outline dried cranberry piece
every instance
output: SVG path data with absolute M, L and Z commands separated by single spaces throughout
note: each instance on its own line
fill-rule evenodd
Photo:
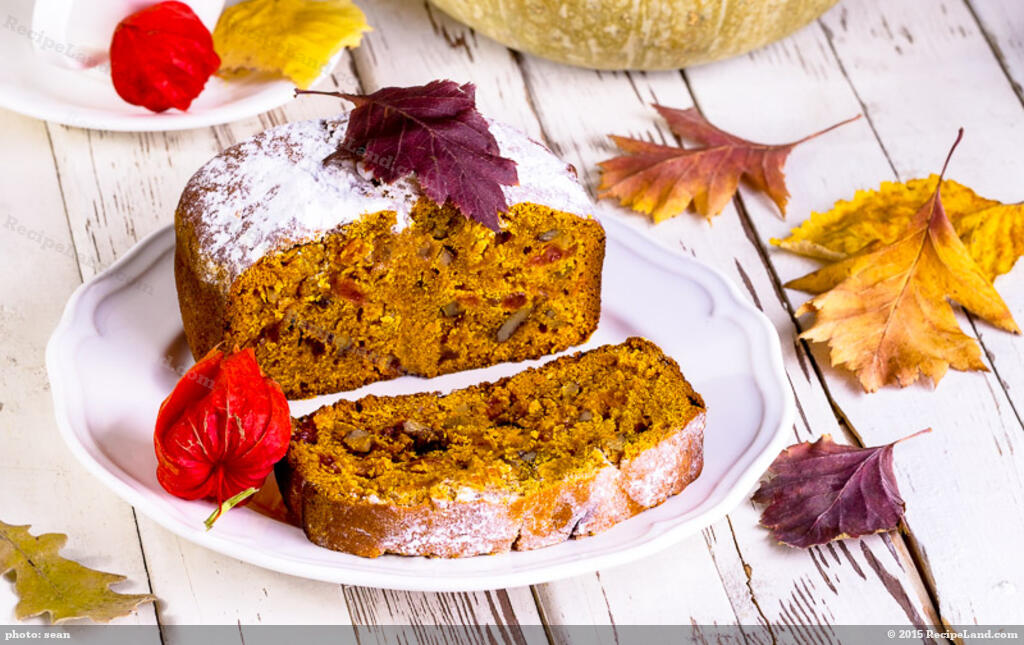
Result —
M 317 443 L 318 437 L 318 430 L 312 419 L 305 419 L 295 430 L 293 434 L 293 440 L 309 444 L 313 444 Z

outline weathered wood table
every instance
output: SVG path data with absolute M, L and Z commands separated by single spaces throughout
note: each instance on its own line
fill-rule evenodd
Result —
M 591 190 L 597 184 L 596 162 L 613 154 L 606 132 L 669 142 L 672 137 L 648 105 L 698 106 L 714 123 L 753 140 L 782 143 L 861 112 L 867 117 L 796 149 L 787 167 L 792 198 L 786 222 L 765 198 L 745 190 L 712 225 L 689 214 L 655 227 L 605 201 L 601 208 L 727 274 L 774 323 L 782 340 L 788 375 L 800 409 L 793 442 L 828 433 L 841 440 L 876 446 L 930 425 L 935 431 L 897 448 L 897 472 L 908 510 L 903 531 L 803 550 L 778 547 L 757 523 L 759 510 L 748 501 L 715 525 L 652 558 L 624 567 L 530 588 L 451 594 L 408 593 L 316 583 L 263 570 L 184 542 L 136 513 L 78 466 L 57 435 L 43 362 L 44 346 L 70 293 L 151 231 L 170 222 L 180 191 L 194 170 L 222 148 L 274 124 L 337 112 L 337 102 L 310 97 L 244 122 L 178 133 L 122 134 L 68 128 L 0 110 L 0 218 L 28 226 L 31 236 L 4 229 L 0 241 L 0 519 L 71 535 L 67 553 L 88 565 L 129 575 L 124 591 L 153 591 L 161 600 L 121 622 L 147 624 L 239 623 L 500 624 L 511 641 L 521 624 L 740 624 L 751 643 L 780 639 L 833 640 L 829 625 L 873 622 L 927 626 L 1024 623 L 1024 341 L 957 311 L 962 325 L 984 348 L 990 373 L 950 373 L 936 390 L 924 385 L 865 395 L 850 377 L 829 366 L 825 350 L 796 339 L 805 321 L 793 316 L 805 296 L 780 286 L 816 265 L 767 244 L 810 214 L 883 181 L 925 176 L 938 169 L 959 125 L 967 130 L 949 174 L 987 196 L 1009 202 L 1024 199 L 1024 7 L 1020 0 L 847 0 L 789 39 L 737 59 L 674 73 L 602 73 L 565 67 L 515 53 L 457 24 L 419 0 L 362 0 L 375 30 L 332 75 L 335 85 L 353 91 L 446 78 L 477 83 L 481 111 L 516 124 L 575 165 Z M 996 282 L 1018 321 L 1024 321 L 1024 266 Z M 13 623 L 14 590 L 1 583 L 0 620 Z M 43 237 L 69 250 L 42 248 Z

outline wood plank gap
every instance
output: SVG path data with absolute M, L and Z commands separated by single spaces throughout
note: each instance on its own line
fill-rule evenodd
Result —
M 939 607 L 939 598 L 930 567 L 921 555 L 918 541 L 909 526 L 904 520 L 900 520 L 901 531 L 897 535 L 897 539 L 903 540 L 914 566 L 921 578 L 930 603 L 941 626 L 947 626 Z M 867 448 L 866 442 L 847 417 L 831 392 L 821 366 L 815 358 L 806 340 L 798 337 L 827 401 L 846 437 L 851 443 Z M 794 326 L 799 330 L 803 329 L 795 312 L 783 294 L 781 280 L 767 256 L 767 249 L 758 242 L 758 251 L 766 265 L 773 286 L 785 304 L 786 310 L 791 312 Z M 736 209 L 744 228 L 750 228 L 752 241 L 757 241 L 757 229 L 738 191 L 735 198 Z
M 545 123 L 541 116 L 534 97 L 536 91 L 531 81 L 531 76 L 524 63 L 522 54 L 514 50 L 508 49 L 509 53 L 514 61 L 522 79 L 525 99 L 530 110 L 539 127 L 543 140 L 544 145 L 552 150 L 552 140 L 547 132 Z
M 551 631 L 551 625 L 542 602 L 541 602 L 536 585 L 531 585 L 530 588 L 531 595 L 537 608 L 539 617 L 540 617 L 545 637 L 550 645 L 556 645 L 555 639 Z
M 716 557 L 712 542 L 718 542 L 714 532 L 714 525 L 710 525 L 701 531 L 707 549 L 713 565 L 720 579 L 724 580 L 723 574 Z M 749 596 L 755 608 L 764 620 L 765 617 L 753 594 L 751 587 L 751 578 L 746 575 L 747 569 L 746 564 L 738 548 L 735 548 L 736 536 L 732 531 L 731 518 L 727 515 L 724 519 L 728 522 L 735 549 L 744 571 Z M 729 605 L 732 611 L 744 643 L 751 644 L 751 637 L 744 631 L 740 614 L 731 596 L 728 596 Z M 774 639 L 774 634 L 769 624 L 766 628 Z
M 921 577 L 923 584 L 941 627 L 945 629 L 952 629 L 945 619 L 941 614 L 938 595 L 936 591 L 937 585 L 933 576 L 931 566 L 919 542 L 903 518 L 900 523 L 899 532 L 899 538 L 903 540 L 910 558 Z
M 769 259 L 767 249 L 761 240 L 741 195 L 738 191 L 732 200 L 746 236 L 755 249 L 768 276 L 776 297 L 789 316 L 796 330 L 802 332 L 802 327 L 793 307 L 785 293 L 783 282 Z M 865 442 L 846 417 L 832 395 L 823 370 L 814 357 L 806 340 L 800 338 L 798 333 L 796 338 L 818 381 L 837 421 L 847 440 L 854 445 L 865 447 Z M 922 562 L 913 556 L 914 552 L 907 541 L 908 550 L 912 555 L 912 561 L 923 582 L 930 603 L 940 624 L 945 624 L 940 612 L 934 581 L 928 569 L 922 569 Z M 771 626 L 757 601 L 750 583 L 751 577 L 731 523 L 731 518 L 727 516 L 737 554 L 743 565 L 752 602 L 765 623 L 772 638 L 776 638 Z M 685 69 L 681 69 L 680 74 L 696 109 L 704 114 L 702 107 Z M 872 132 L 881 147 L 879 136 L 872 124 Z M 892 161 L 886 152 L 886 160 L 895 172 Z M 864 102 L 857 96 L 858 101 L 864 111 Z M 912 537 L 909 527 L 904 523 L 908 535 Z M 870 123 L 870 119 L 865 109 L 865 117 Z M 850 83 L 844 71 L 844 78 Z M 679 137 L 675 137 L 681 145 Z M 917 540 L 912 538 L 915 545 Z
M 136 510 L 134 506 L 131 507 L 132 520 L 135 526 L 138 541 L 144 570 L 146 575 L 147 587 L 149 593 L 155 595 L 151 580 L 151 578 L 145 546 L 141 534 Z M 161 645 L 166 645 L 159 606 L 159 598 L 153 604 L 153 608 L 158 630 L 159 638 Z
M 1021 104 L 1024 108 L 1024 89 L 1013 79 L 1006 61 L 1005 56 L 993 35 L 978 15 L 971 0 L 963 0 L 966 9 L 979 28 L 995 59 Z M 984 349 L 993 373 L 1006 393 L 1011 409 L 1018 421 L 1024 429 L 1024 420 L 1009 394 L 1008 388 L 995 363 L 993 356 L 982 343 Z M 965 311 L 967 318 L 980 342 L 981 336 L 977 327 L 977 322 L 974 315 Z
M 44 130 L 46 134 L 49 147 L 60 194 L 61 202 L 63 206 L 70 240 L 75 248 L 75 265 L 78 272 L 80 282 L 84 282 L 84 274 L 82 270 L 79 252 L 75 243 L 75 237 L 70 218 L 70 214 L 63 184 L 60 166 L 58 162 L 50 130 L 52 124 L 48 121 L 44 123 Z
M 902 540 L 921 579 L 935 615 L 941 626 L 948 626 L 941 613 L 937 590 L 929 565 L 921 552 L 918 541 L 906 521 L 901 519 L 900 529 L 895 538 Z M 825 396 L 846 438 L 853 444 L 862 447 L 867 447 L 863 438 L 843 412 L 833 396 L 822 368 L 814 357 L 806 340 L 798 337 L 801 346 L 821 386 Z M 783 291 L 781 280 L 767 257 L 767 249 L 758 242 L 756 246 L 769 274 L 773 286 L 786 307 L 797 330 L 803 329 Z M 738 192 L 734 201 L 745 230 L 750 230 L 752 242 L 757 240 L 756 229 L 741 196 Z
M 1021 104 L 1024 108 L 1024 89 L 1013 78 L 1010 72 L 1003 53 L 991 32 L 987 29 L 985 24 L 977 14 L 971 0 L 963 0 L 967 11 L 975 22 L 988 45 L 995 59 Z
M 733 200 L 738 216 L 750 242 L 755 248 L 768 275 L 777 297 L 787 312 L 798 332 L 803 329 L 785 292 L 781 279 L 768 257 L 767 249 L 758 236 L 756 227 L 738 190 Z M 919 574 L 935 615 L 941 625 L 947 625 L 941 613 L 935 581 L 925 560 L 919 552 L 918 542 L 908 524 L 901 520 L 901 524 L 908 539 L 904 540 L 913 563 Z M 833 397 L 823 370 L 814 357 L 807 342 L 798 335 L 797 337 L 836 418 L 846 437 L 852 444 L 865 447 L 865 442 L 846 417 Z M 681 69 L 680 74 L 698 111 L 705 114 L 691 85 L 685 69 Z M 842 65 L 834 48 L 827 28 L 822 25 L 831 50 L 841 69 Z M 872 124 L 871 128 L 890 166 L 896 171 Z M 743 559 L 738 543 L 733 532 L 733 541 L 746 573 L 747 564 Z M 858 94 L 857 98 L 865 115 L 866 120 L 870 123 L 870 116 Z M 752 601 L 760 614 L 764 615 L 750 588 Z M 856 95 L 856 90 L 843 69 L 843 75 Z M 774 639 L 774 633 L 766 620 L 769 631 Z M 727 516 L 727 520 L 732 531 L 731 519 Z M 902 531 L 898 539 L 904 539 Z
M 1010 408 L 1021 427 L 1024 432 L 1024 420 L 1013 399 L 1010 395 L 1009 388 L 1006 382 L 1001 375 L 994 359 L 994 353 L 990 352 L 986 346 L 981 335 L 978 330 L 978 324 L 976 316 L 957 304 L 957 308 L 963 312 L 986 356 L 988 360 L 989 366 L 993 375 L 1006 395 Z
M 347 58 L 347 67 L 351 78 L 355 80 L 361 93 L 366 93 L 366 87 L 363 79 L 356 64 L 355 58 L 350 55 Z M 336 87 L 341 87 L 342 85 L 332 71 L 332 80 Z
M 797 331 L 804 331 L 802 326 L 789 299 L 786 295 L 784 284 L 769 259 L 767 249 L 761 241 L 741 195 L 738 191 L 732 200 L 747 238 L 756 251 L 769 278 L 777 299 L 786 311 Z M 796 340 L 822 388 L 840 427 L 844 429 L 844 436 L 851 444 L 866 448 L 864 441 L 848 421 L 829 391 L 824 371 L 815 359 L 807 341 L 798 334 Z M 697 109 L 703 114 L 705 114 L 691 86 L 685 70 L 679 71 Z M 677 143 L 682 143 L 677 138 Z
M 754 591 L 752 584 L 752 567 L 743 556 L 730 516 L 725 517 L 728 525 L 733 544 L 742 565 L 743 570 L 746 577 L 746 585 L 750 599 L 769 634 L 771 636 L 773 645 L 779 642 L 769 619 L 761 607 Z M 741 631 L 744 635 L 744 641 L 747 638 L 740 625 Z
M 833 40 L 833 34 L 830 28 L 819 19 L 816 23 L 823 33 L 826 42 L 839 70 L 859 105 L 866 122 L 869 126 L 884 156 L 892 171 L 894 176 L 899 177 L 894 163 L 882 142 L 879 132 L 865 103 L 850 77 L 844 64 L 835 47 Z

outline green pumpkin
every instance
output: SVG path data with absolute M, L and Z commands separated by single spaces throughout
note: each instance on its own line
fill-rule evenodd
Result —
M 838 0 L 430 0 L 439 8 L 478 31 L 510 47 L 564 63 L 601 69 L 672 69 L 734 56 L 783 38 L 816 18 Z

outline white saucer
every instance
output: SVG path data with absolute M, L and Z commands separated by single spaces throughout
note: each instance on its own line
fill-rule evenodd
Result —
M 87 70 L 68 69 L 47 61 L 34 51 L 30 33 L 19 33 L 20 27 L 31 29 L 33 0 L 5 0 L 5 7 L 0 24 L 0 106 L 36 118 L 77 127 L 121 131 L 166 131 L 204 127 L 246 118 L 283 105 L 293 98 L 294 84 L 290 81 L 256 76 L 228 81 L 213 76 L 186 113 L 173 109 L 157 114 L 139 106 L 128 104 L 115 93 L 106 65 Z

